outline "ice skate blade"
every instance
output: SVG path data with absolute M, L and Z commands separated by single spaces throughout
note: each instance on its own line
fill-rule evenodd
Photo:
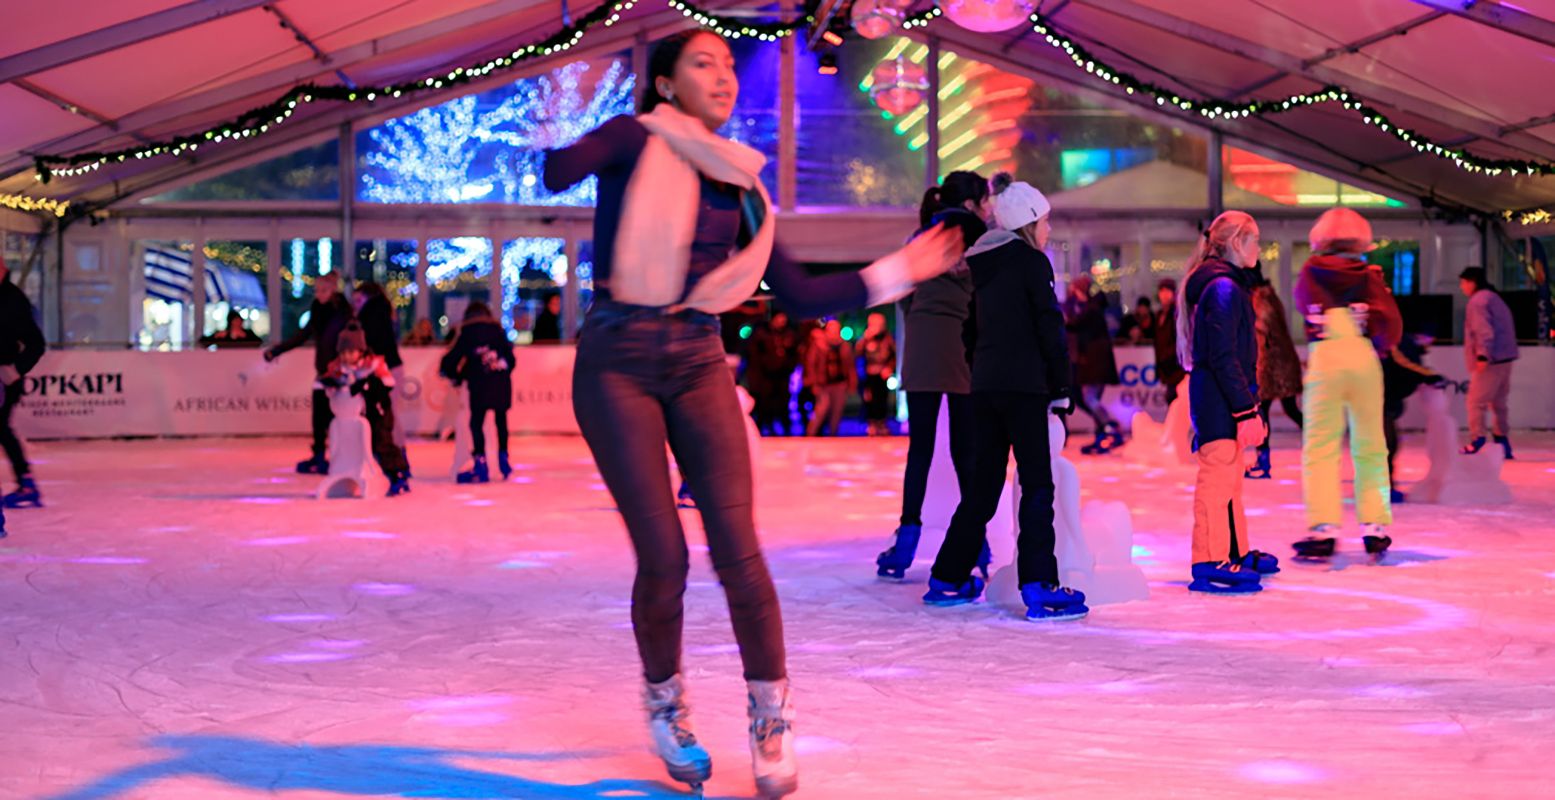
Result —
M 1089 612 L 1088 606 L 1080 605 L 1080 606 L 1060 611 L 1053 611 L 1045 609 L 1028 609 L 1024 618 L 1029 622 L 1041 623 L 1075 621 L 1085 618 Z
M 877 571 L 877 579 L 883 582 L 902 584 L 907 582 L 904 571 L 899 574 L 883 571 Z
M 711 776 L 712 767 L 710 759 L 696 761 L 686 765 L 675 765 L 665 764 L 667 771 L 672 779 L 678 782 L 686 784 L 693 790 L 700 792 L 702 786 Z
M 950 607 L 976 604 L 982 598 L 954 598 L 952 599 L 935 599 L 933 600 L 925 599 L 923 604 L 933 607 Z
M 1214 596 L 1238 596 L 1256 594 L 1264 588 L 1259 583 L 1247 583 L 1236 585 L 1225 585 L 1202 579 L 1196 579 L 1188 585 L 1189 591 Z

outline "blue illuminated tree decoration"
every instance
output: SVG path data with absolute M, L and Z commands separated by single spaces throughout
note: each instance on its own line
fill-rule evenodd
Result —
M 631 111 L 635 78 L 620 60 L 611 60 L 587 97 L 581 87 L 593 64 L 578 61 L 490 92 L 460 98 L 387 122 L 367 133 L 358 197 L 367 202 L 400 203 L 454 203 L 501 202 L 540 206 L 586 206 L 595 204 L 595 181 L 591 179 L 558 194 L 547 192 L 542 184 L 544 153 L 540 146 L 573 141 L 609 119 Z

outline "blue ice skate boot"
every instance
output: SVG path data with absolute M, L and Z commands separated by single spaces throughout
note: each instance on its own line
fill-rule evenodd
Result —
M 8 535 L 5 528 L 5 517 L 3 509 L 3 504 L 0 504 L 0 539 L 4 538 Z
M 1486 443 L 1486 437 L 1480 436 L 1473 439 L 1469 444 L 1464 446 L 1460 452 L 1466 455 L 1476 454 L 1482 450 Z
M 1243 595 L 1256 593 L 1262 590 L 1259 573 L 1228 561 L 1220 562 L 1202 562 L 1191 565 L 1193 580 L 1188 587 L 1190 591 L 1209 594 L 1230 595 Z
M 901 525 L 895 531 L 892 545 L 877 556 L 877 576 L 883 579 L 895 581 L 903 581 L 907 570 L 913 562 L 921 535 L 921 525 Z
M 696 505 L 694 497 L 689 487 L 689 484 L 683 481 L 677 493 L 677 504 L 679 508 L 686 509 L 695 509 Z
M 1390 488 L 1390 504 L 1394 505 L 1406 503 L 1407 501 L 1407 495 L 1398 489 L 1396 488 Z
M 42 508 L 41 494 L 33 478 L 29 476 L 21 476 L 19 480 L 19 489 L 4 496 L 4 505 L 9 508 L 16 508 L 31 507 Z
M 1029 583 L 1021 587 L 1022 599 L 1027 608 L 1026 619 L 1030 621 L 1054 621 L 1075 620 L 1085 617 L 1088 613 L 1088 608 L 1085 603 L 1085 595 L 1081 592 L 1060 586 L 1056 583 Z
M 1275 574 L 1281 572 L 1279 560 L 1276 556 L 1257 550 L 1253 550 L 1244 555 L 1238 563 L 1245 569 L 1252 570 L 1261 576 Z
M 404 474 L 406 478 L 410 478 L 414 477 L 410 468 L 408 456 L 408 448 L 402 447 L 400 451 L 406 467 Z
M 1308 537 L 1293 544 L 1293 548 L 1296 552 L 1296 561 L 1313 562 L 1323 562 L 1333 557 L 1337 547 L 1337 540 L 1335 535 L 1337 531 L 1337 526 L 1330 524 L 1320 524 L 1312 528 Z
M 513 471 L 511 467 L 508 453 L 499 453 L 499 471 L 503 481 L 507 481 L 510 477 Z
M 466 472 L 461 472 L 455 477 L 458 484 L 489 483 L 489 470 L 485 456 L 474 456 L 472 468 Z
M 985 537 L 985 541 L 976 563 L 976 570 L 980 573 L 985 583 L 989 580 L 989 570 L 991 562 L 991 549 Z
M 321 454 L 316 454 L 310 458 L 297 463 L 295 471 L 299 474 L 327 475 L 329 468 L 328 460 Z
M 402 473 L 391 478 L 390 486 L 386 496 L 391 498 L 410 493 L 409 477 L 409 473 Z
M 1500 445 L 1503 449 L 1504 457 L 1506 461 L 1515 460 L 1509 437 L 1505 436 L 1494 436 L 1493 438 L 1495 443 Z
M 925 604 L 936 606 L 952 606 L 973 603 L 980 598 L 986 585 L 984 581 L 976 576 L 969 576 L 968 580 L 960 585 L 956 585 L 931 577 L 929 581 L 929 589 L 923 598 Z
M 1266 480 L 1271 478 L 1271 455 L 1269 451 L 1260 449 L 1258 452 L 1255 464 L 1247 469 L 1244 474 L 1245 479 L 1254 480 Z
M 1380 563 L 1384 560 L 1386 552 L 1392 546 L 1392 539 L 1387 534 L 1387 528 L 1383 524 L 1367 523 L 1362 526 L 1362 539 L 1364 548 L 1370 561 L 1374 564 Z

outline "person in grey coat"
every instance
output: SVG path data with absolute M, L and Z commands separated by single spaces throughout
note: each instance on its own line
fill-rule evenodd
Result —
M 1464 350 L 1470 377 L 1467 405 L 1471 442 L 1462 449 L 1465 454 L 1478 453 L 1486 443 L 1485 412 L 1491 410 L 1493 418 L 1491 432 L 1495 443 L 1501 445 L 1508 460 L 1514 458 L 1509 437 L 1508 404 L 1513 364 L 1519 356 L 1512 314 L 1508 306 L 1489 284 L 1484 267 L 1467 267 L 1460 275 L 1460 288 L 1468 298 L 1464 328 Z

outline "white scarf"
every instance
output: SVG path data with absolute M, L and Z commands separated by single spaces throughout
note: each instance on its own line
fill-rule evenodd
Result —
M 609 287 L 612 298 L 623 303 L 680 310 L 686 308 L 717 314 L 738 307 L 757 290 L 770 260 L 775 234 L 775 221 L 769 197 L 759 177 L 767 159 L 754 149 L 713 134 L 699 121 L 666 103 L 637 119 L 651 133 L 627 186 L 617 235 Z M 683 299 L 701 199 L 700 175 L 757 194 L 768 211 L 749 244 L 698 281 Z

